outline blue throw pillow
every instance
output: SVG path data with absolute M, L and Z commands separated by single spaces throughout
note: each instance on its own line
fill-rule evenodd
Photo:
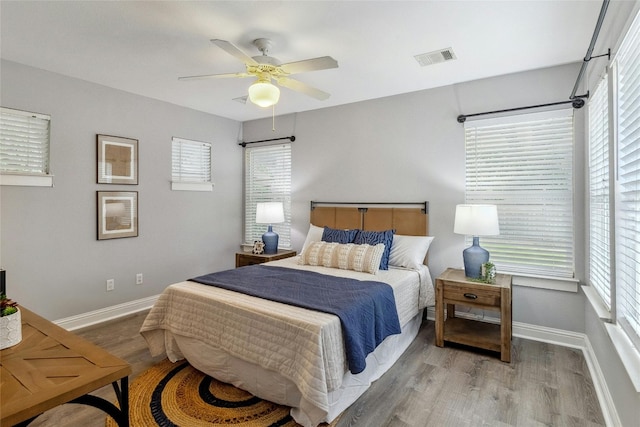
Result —
M 361 231 L 359 230 L 355 237 L 353 243 L 358 244 L 364 244 L 375 245 L 379 243 L 384 243 L 385 247 L 380 264 L 380 270 L 388 270 L 388 265 L 391 248 L 393 241 L 393 237 L 395 233 L 395 230 L 388 230 L 379 232 L 373 231 Z
M 349 243 L 353 243 L 356 234 L 359 230 L 356 229 L 348 230 L 333 229 L 325 226 L 322 237 L 322 241 L 329 242 L 345 244 Z

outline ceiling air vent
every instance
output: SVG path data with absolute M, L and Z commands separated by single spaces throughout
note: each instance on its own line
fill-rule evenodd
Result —
M 447 48 L 414 56 L 417 62 L 422 66 L 426 66 L 457 59 L 451 47 Z

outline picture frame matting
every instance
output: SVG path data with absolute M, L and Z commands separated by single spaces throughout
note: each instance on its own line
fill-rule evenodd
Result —
M 129 138 L 98 134 L 97 137 L 97 182 L 100 184 L 121 184 L 138 185 L 138 140 Z
M 97 191 L 97 240 L 103 240 L 138 236 L 138 191 Z

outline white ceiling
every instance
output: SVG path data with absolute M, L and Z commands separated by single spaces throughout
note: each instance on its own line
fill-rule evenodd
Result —
M 166 1 L 0 1 L 1 58 L 240 121 L 272 116 L 271 108 L 263 109 L 250 103 L 242 104 L 232 99 L 245 95 L 252 79 L 213 79 L 179 82 L 178 76 L 239 72 L 245 71 L 243 63 L 208 41 L 214 38 L 228 40 L 251 56 L 260 54 L 250 42 L 261 37 L 273 39 L 271 54 L 284 63 L 328 55 L 338 60 L 339 68 L 295 75 L 297 79 L 332 94 L 328 100 L 320 101 L 284 88 L 275 110 L 277 115 L 345 104 L 499 75 L 579 61 L 585 56 L 602 4 L 599 0 L 571 1 L 548 0 L 528 1 L 476 1 Z M 450 47 L 454 50 L 457 60 L 424 67 L 419 67 L 414 55 Z

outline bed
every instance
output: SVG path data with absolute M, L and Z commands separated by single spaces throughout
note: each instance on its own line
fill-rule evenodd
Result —
M 363 281 L 375 281 L 389 284 L 393 291 L 401 333 L 388 336 L 366 358 L 366 367 L 356 375 L 350 371 L 340 318 L 336 315 L 268 300 L 192 281 L 181 282 L 168 286 L 151 309 L 140 331 L 154 356 L 165 353 L 171 361 L 187 359 L 192 366 L 220 380 L 234 385 L 264 399 L 292 407 L 291 414 L 298 423 L 306 427 L 314 427 L 323 422 L 330 422 L 362 395 L 370 385 L 393 365 L 417 335 L 425 306 L 434 304 L 433 286 L 426 262 L 426 255 L 431 240 L 428 236 L 428 203 L 383 205 L 379 204 L 340 204 L 312 202 L 309 231 L 300 255 L 253 267 L 290 271 L 294 270 Z M 331 246 L 343 249 L 346 245 L 319 243 L 325 227 L 335 230 L 395 231 L 390 249 L 388 270 L 376 270 L 375 274 L 346 268 L 330 268 L 312 259 L 313 248 Z

